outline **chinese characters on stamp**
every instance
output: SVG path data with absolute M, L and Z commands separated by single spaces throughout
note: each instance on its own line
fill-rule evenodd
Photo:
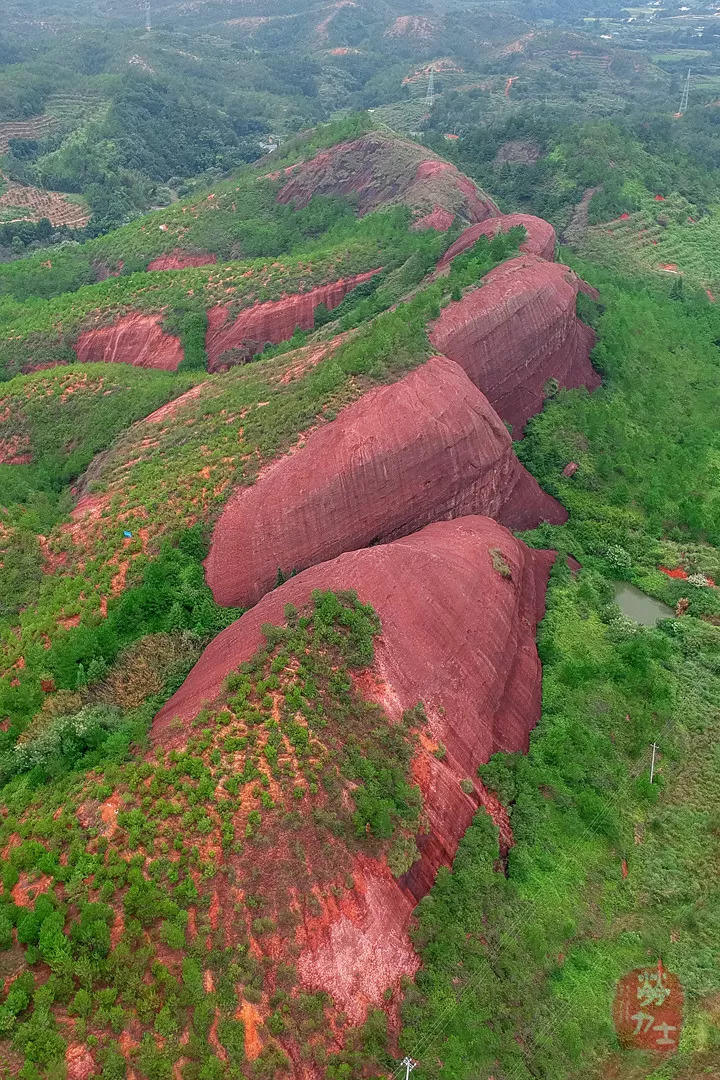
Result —
M 656 968 L 636 969 L 622 978 L 618 984 L 613 1010 L 614 1019 L 620 1042 L 624 1047 L 646 1049 L 664 1052 L 671 1052 L 677 1049 L 681 1031 L 683 995 L 678 977 L 664 970 L 660 962 Z

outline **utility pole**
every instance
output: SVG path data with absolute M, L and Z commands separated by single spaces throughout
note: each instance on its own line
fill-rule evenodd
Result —
M 653 781 L 655 768 L 656 753 L 657 747 L 656 743 L 652 743 L 652 758 L 651 763 L 650 782 L 652 785 Z
M 430 67 L 427 91 L 425 102 L 428 109 L 433 109 L 435 97 L 434 82 L 434 68 Z
M 407 1056 L 400 1064 L 406 1068 L 406 1075 L 405 1080 L 409 1080 L 410 1072 L 415 1068 L 417 1064 L 414 1060 Z

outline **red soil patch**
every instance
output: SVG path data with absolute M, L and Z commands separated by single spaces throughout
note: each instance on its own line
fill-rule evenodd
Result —
M 67 1046 L 65 1058 L 67 1073 L 67 1080 L 88 1080 L 95 1075 L 95 1062 L 89 1049 L 84 1044 L 76 1044 Z
M 414 222 L 412 228 L 416 231 L 420 231 L 433 229 L 439 232 L 444 232 L 448 230 L 454 221 L 454 214 L 439 205 L 436 204 L 431 212 L 423 216 Z
M 31 462 L 33 457 L 30 447 L 30 441 L 28 436 L 19 434 L 0 439 L 0 464 L 15 465 L 26 464 Z
M 655 201 L 665 201 L 665 197 L 657 193 L 654 197 Z
M 213 254 L 191 254 L 177 249 L 169 254 L 155 258 L 147 265 L 147 271 L 175 270 L 217 264 L 217 256 Z
M 714 303 L 716 298 L 712 292 L 708 287 L 705 291 L 707 296 L 710 301 Z
M 504 94 L 505 98 L 509 98 L 510 90 L 513 84 L 517 81 L 518 77 L 514 76 L 515 77 L 508 77 L 504 89 Z
M 659 264 L 657 269 L 667 272 L 674 273 L 678 273 L 678 268 L 677 264 L 665 263 L 667 264 Z
M 29 874 L 24 871 L 20 873 L 18 881 L 11 891 L 13 901 L 16 906 L 26 908 L 33 907 L 37 895 L 47 892 L 52 884 L 52 878 L 44 874 Z M 27 894 L 32 892 L 32 898 Z
M 255 1061 L 263 1049 L 263 1044 L 259 1034 L 259 1029 L 262 1025 L 262 1016 L 257 1006 L 244 1000 L 236 1014 L 236 1018 L 242 1021 L 245 1029 L 245 1056 L 248 1061 Z

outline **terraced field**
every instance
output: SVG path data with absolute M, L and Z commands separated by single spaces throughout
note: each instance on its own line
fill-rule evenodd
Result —
M 720 238 L 720 206 L 697 220 L 693 205 L 676 193 L 661 201 L 650 201 L 642 209 L 607 223 L 588 228 L 578 247 L 584 256 L 625 271 L 642 273 L 677 274 L 685 277 L 688 285 L 708 290 L 713 299 L 720 288 L 720 266 L 717 255 Z

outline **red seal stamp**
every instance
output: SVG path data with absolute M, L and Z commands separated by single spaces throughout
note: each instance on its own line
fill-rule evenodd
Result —
M 644 1049 L 662 1052 L 671 1052 L 677 1049 L 682 1026 L 683 991 L 678 976 L 664 970 L 660 961 L 656 968 L 638 968 L 623 977 L 618 984 L 613 1010 L 613 1016 L 620 1043 L 625 1048 Z

